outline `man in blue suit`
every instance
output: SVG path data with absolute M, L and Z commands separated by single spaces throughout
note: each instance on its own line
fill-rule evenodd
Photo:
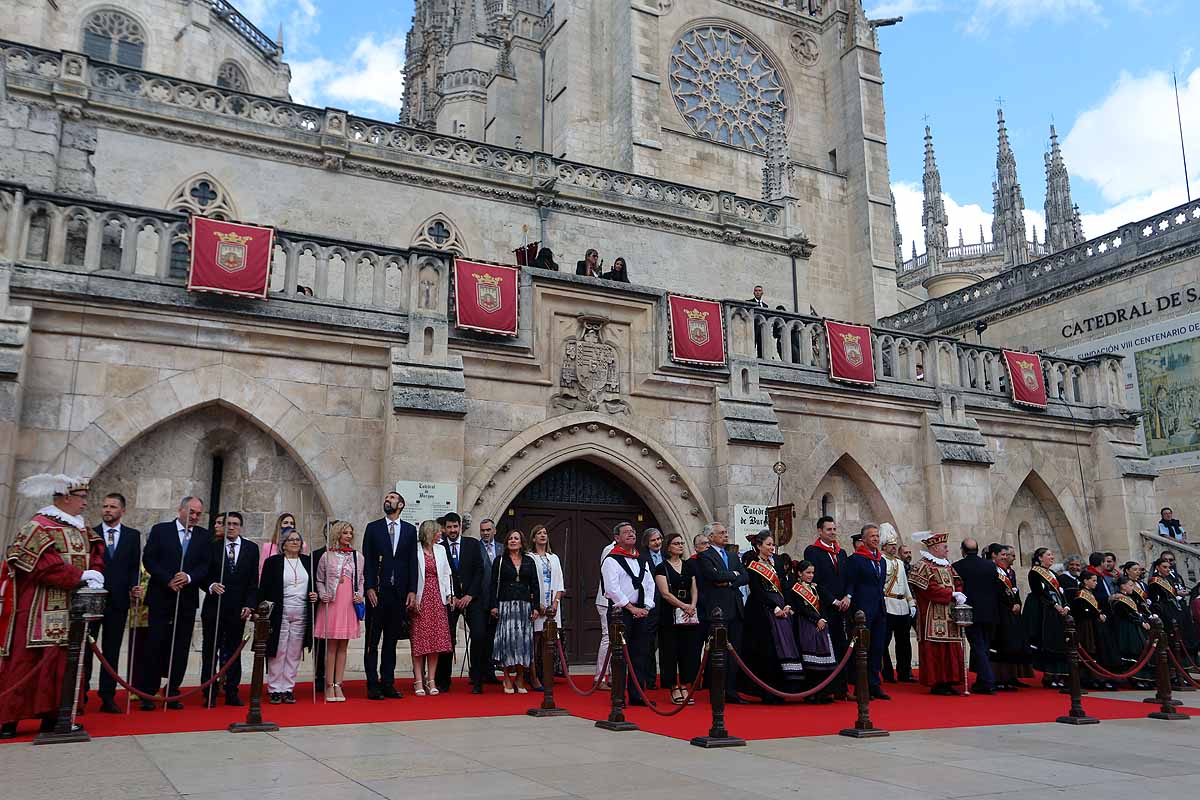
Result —
M 365 561 L 364 581 L 367 604 L 364 667 L 367 678 L 367 695 L 370 700 L 402 697 L 395 684 L 396 648 L 409 613 L 417 607 L 416 591 L 418 574 L 416 527 L 399 518 L 406 504 L 399 492 L 391 491 L 386 494 L 383 501 L 384 517 L 368 523 L 363 537 L 362 552 Z M 384 641 L 380 654 L 380 638 Z
M 869 523 L 861 528 L 861 539 L 854 553 L 846 560 L 845 584 L 850 600 L 849 618 L 851 622 L 859 609 L 864 612 L 870 637 L 870 646 L 868 652 L 868 689 L 872 698 L 883 700 L 892 699 L 882 690 L 880 682 L 883 652 L 887 638 L 886 611 L 884 585 L 887 569 L 879 547 L 880 536 L 878 526 Z M 863 687 L 856 686 L 855 692 L 863 691 Z
M 101 650 L 107 660 L 114 665 L 118 663 L 132 597 L 141 600 L 140 574 L 141 556 L 141 533 L 136 529 L 123 525 L 121 521 L 126 509 L 126 498 L 118 493 L 110 493 L 104 497 L 102 508 L 102 524 L 92 528 L 105 542 L 104 563 L 105 586 L 109 594 L 102 619 L 89 625 L 90 635 L 101 641 Z M 121 709 L 114 702 L 116 682 L 107 671 L 101 670 L 99 680 L 100 711 L 104 713 L 121 713 Z M 93 654 L 90 650 L 86 651 L 83 705 L 87 703 L 87 692 L 93 667 Z
M 748 573 L 735 552 L 728 552 L 729 535 L 725 526 L 717 521 L 704 526 L 703 532 L 708 538 L 711 545 L 697 556 L 698 613 L 705 626 L 705 638 L 711 623 L 713 612 L 719 610 L 726 627 L 728 640 L 735 650 L 740 651 L 742 627 L 745 613 L 744 602 L 740 589 L 749 583 Z M 736 691 L 738 670 L 731 665 L 726 671 L 726 703 L 741 704 L 746 702 Z

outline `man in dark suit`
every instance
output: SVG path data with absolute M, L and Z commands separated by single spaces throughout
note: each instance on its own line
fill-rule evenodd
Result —
M 246 621 L 250 618 L 257 601 L 259 549 L 255 543 L 241 539 L 243 517 L 238 511 L 225 513 L 223 540 L 211 542 L 210 570 L 204 603 L 201 610 L 202 630 L 202 662 L 201 682 L 206 682 L 232 655 L 243 637 Z M 226 706 L 243 706 L 238 691 L 241 678 L 240 657 L 231 666 L 225 676 Z M 215 707 L 218 689 L 215 684 L 206 691 L 206 707 Z
M 148 642 L 144 657 L 152 660 L 144 672 L 145 684 L 138 688 L 149 694 L 158 693 L 162 677 L 167 677 L 167 696 L 178 694 L 185 674 L 201 587 L 209 574 L 211 537 L 208 531 L 198 525 L 204 506 L 197 497 L 188 496 L 181 499 L 177 518 L 169 522 L 158 523 L 151 528 L 143 552 L 143 565 L 150 576 L 146 597 L 149 614 Z M 181 710 L 184 705 L 178 701 L 169 701 L 166 708 Z M 155 710 L 153 702 L 142 700 L 141 710 Z
M 757 307 L 764 308 L 769 308 L 768 303 L 763 298 L 764 291 L 762 285 L 755 285 L 753 289 L 753 298 L 750 302 Z
M 90 624 L 90 635 L 99 640 L 103 655 L 113 666 L 118 665 L 131 598 L 142 599 L 139 577 L 142 547 L 140 530 L 124 526 L 121 522 L 126 509 L 126 498 L 118 492 L 105 495 L 102 506 L 102 523 L 93 529 L 105 543 L 104 564 L 105 587 L 108 592 L 103 618 Z M 114 702 L 116 682 L 107 671 L 101 670 L 99 677 L 99 693 L 102 713 L 121 713 L 121 709 Z M 83 705 L 86 705 L 94 659 L 91 650 L 86 649 Z
M 496 676 L 492 654 L 497 620 L 492 617 L 484 602 L 480 609 L 483 617 L 483 639 L 477 643 L 472 633 L 471 651 L 472 667 L 481 678 L 483 683 L 500 684 Z M 482 566 L 482 585 L 483 597 L 487 597 L 492 584 L 494 560 L 501 552 L 501 545 L 495 540 L 496 528 L 494 520 L 485 517 L 479 524 L 479 544 Z
M 868 689 L 872 698 L 883 700 L 892 699 L 882 690 L 880 682 L 883 654 L 887 641 L 887 626 L 884 593 L 884 585 L 887 569 L 880 550 L 880 535 L 878 526 L 869 523 L 863 527 L 855 553 L 848 557 L 845 568 L 845 590 L 851 601 L 848 613 L 851 622 L 859 609 L 865 613 L 867 628 L 870 634 L 870 644 L 868 652 Z M 856 692 L 861 691 L 862 687 L 856 687 Z
M 412 524 L 399 518 L 406 502 L 398 492 L 392 491 L 385 495 L 383 503 L 384 517 L 369 523 L 363 535 L 362 553 L 365 561 L 364 582 L 367 605 L 364 668 L 367 678 L 367 695 L 370 700 L 402 697 L 395 685 L 396 650 L 408 613 L 417 608 L 417 530 Z
M 472 651 L 481 644 L 485 634 L 484 616 L 491 616 L 483 609 L 487 603 L 483 598 L 485 584 L 482 551 L 477 540 L 462 536 L 461 516 L 454 512 L 449 512 L 443 518 L 443 535 L 441 544 L 445 549 L 451 570 L 454 601 L 450 609 L 449 617 L 452 645 L 456 646 L 459 620 L 465 617 Z M 438 658 L 435 679 L 440 692 L 450 692 L 453 667 L 453 650 L 449 653 L 441 653 Z M 476 669 L 475 658 L 471 658 L 470 675 L 473 695 L 482 693 L 483 674 Z
M 976 682 L 970 690 L 978 694 L 994 694 L 995 680 L 989 656 L 990 643 L 994 627 L 998 620 L 998 612 L 996 587 L 997 573 L 995 564 L 980 557 L 978 541 L 972 538 L 966 538 L 961 545 L 962 558 L 951 565 L 964 584 L 962 590 L 973 610 L 972 624 L 966 628 L 966 635 L 970 645 L 970 667 L 976 674 Z
M 602 270 L 600 266 L 598 252 L 595 248 L 586 251 L 584 260 L 577 262 L 577 267 L 576 274 L 582 276 L 598 278 L 602 277 Z
M 828 607 L 824 609 L 835 656 L 840 661 L 848 645 L 846 629 L 846 619 L 851 602 L 845 583 L 847 555 L 838 542 L 838 525 L 831 516 L 822 516 L 817 521 L 817 539 L 804 550 L 804 558 L 815 565 L 815 582 L 821 595 L 829 601 Z M 842 670 L 834 679 L 830 687 L 834 698 L 844 699 L 846 694 L 846 671 Z
M 726 625 L 729 643 L 737 650 L 741 650 L 741 636 L 744 617 L 744 601 L 740 588 L 748 584 L 748 573 L 735 553 L 728 553 L 729 535 L 726 527 L 717 521 L 706 525 L 703 531 L 711 545 L 697 556 L 698 613 L 705 627 L 704 639 L 711 624 L 714 611 L 719 610 L 721 619 Z M 726 672 L 726 702 L 737 704 L 746 702 L 736 691 L 738 669 L 729 667 Z

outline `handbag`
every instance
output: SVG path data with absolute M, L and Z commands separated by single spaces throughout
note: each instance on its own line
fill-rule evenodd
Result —
M 699 617 L 698 613 L 689 617 L 684 614 L 684 610 L 676 607 L 674 610 L 674 618 L 673 620 L 675 625 L 699 625 Z
M 357 620 L 364 621 L 366 613 L 366 605 L 365 601 L 352 602 Z M 353 587 L 357 588 L 358 582 L 357 562 L 358 554 L 352 550 L 352 561 L 354 569 Z

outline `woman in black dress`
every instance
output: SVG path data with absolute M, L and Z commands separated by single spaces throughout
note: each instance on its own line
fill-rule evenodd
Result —
M 836 666 L 837 660 L 834 654 L 827 621 L 824 617 L 822 609 L 830 607 L 832 600 L 823 590 L 814 583 L 815 565 L 806 559 L 795 564 L 797 579 L 790 585 L 787 595 L 788 600 L 793 609 L 797 643 L 804 669 L 804 689 L 808 690 L 820 684 Z M 832 703 L 832 687 L 827 687 L 824 691 L 806 698 L 805 702 L 825 704 Z
M 1103 666 L 1108 667 L 1111 660 L 1107 651 L 1107 625 L 1108 619 L 1094 593 L 1099 577 L 1096 573 L 1086 572 L 1079 575 L 1079 586 L 1075 595 L 1069 602 L 1069 607 L 1076 626 L 1078 646 Z M 1085 668 L 1082 672 L 1082 684 L 1084 688 L 1091 689 L 1109 688 L 1116 689 Z
M 699 665 L 701 641 L 699 618 L 696 610 L 697 591 L 694 560 L 685 558 L 685 544 L 681 533 L 668 533 L 663 546 L 665 558 L 654 570 L 655 582 L 661 599 L 654 613 L 659 613 L 658 633 L 660 654 L 661 686 L 670 686 L 672 702 L 678 705 L 683 704 L 688 688 L 695 680 Z
M 774 537 L 768 529 L 750 538 L 754 556 L 747 565 L 749 576 L 749 596 L 746 608 L 745 633 L 743 643 L 747 665 L 761 680 L 780 692 L 799 692 L 803 674 L 803 664 L 796 644 L 791 619 L 793 612 L 784 595 L 785 588 L 780 575 L 780 566 L 775 554 Z M 783 702 L 780 698 L 760 688 L 759 693 L 764 703 L 774 704 Z
M 1152 565 L 1152 575 L 1146 588 L 1151 608 L 1163 621 L 1165 631 L 1169 634 L 1172 647 L 1181 662 L 1185 664 L 1196 656 L 1196 633 L 1194 623 L 1191 617 L 1186 587 L 1172 571 L 1173 562 L 1160 556 Z M 1180 656 L 1180 649 L 1186 651 L 1187 659 Z
M 1127 671 L 1140 660 L 1147 644 L 1150 626 L 1147 610 L 1139 601 L 1136 591 L 1136 584 L 1130 577 L 1122 576 L 1116 580 L 1118 592 L 1110 597 L 1110 607 L 1112 631 L 1122 671 Z M 1153 658 L 1149 663 L 1130 680 L 1133 688 L 1154 688 L 1154 677 Z
M 538 618 L 541 608 L 541 595 L 537 567 L 532 557 L 525 552 L 527 544 L 523 532 L 514 529 L 506 536 L 504 551 L 497 556 L 493 564 L 490 600 L 491 616 L 497 620 L 493 649 L 493 657 L 503 669 L 503 687 L 505 693 L 526 693 L 524 675 L 533 658 L 533 621 Z
M 1065 649 L 1065 629 L 1063 619 L 1069 611 L 1056 575 L 1051 570 L 1055 555 L 1049 548 L 1042 547 L 1035 550 L 1032 568 L 1028 574 L 1030 592 L 1026 600 L 1023 612 L 1023 618 L 1033 651 L 1033 666 L 1043 673 L 1042 684 L 1048 688 L 1063 688 L 1068 671 Z
M 992 544 L 989 548 L 996 567 L 997 619 L 992 640 L 991 659 L 996 680 L 995 687 L 998 691 L 1014 691 L 1026 686 L 1020 679 L 1033 677 L 1029 641 L 1021 616 L 1021 596 L 1015 571 L 1011 568 L 1016 558 L 1014 548 L 1001 544 Z

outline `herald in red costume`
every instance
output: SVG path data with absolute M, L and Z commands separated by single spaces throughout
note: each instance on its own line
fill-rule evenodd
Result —
M 912 538 L 923 543 L 931 552 L 922 552 L 922 559 L 914 564 L 909 575 L 909 583 L 915 592 L 918 609 L 919 672 L 920 684 L 931 687 L 937 694 L 956 694 L 950 686 L 964 682 L 964 641 L 961 629 L 952 619 L 951 608 L 956 599 L 961 598 L 962 583 L 948 560 L 948 536 L 944 533 L 918 533 Z
M 54 488 L 55 504 L 41 509 L 17 534 L 0 567 L 0 723 L 4 724 L 3 737 L 12 736 L 17 721 L 37 717 L 52 718 L 58 709 L 66 666 L 68 621 L 71 593 L 87 579 L 102 582 L 104 542 L 88 528 L 79 515 L 86 506 L 86 482 L 61 476 L 37 476 L 61 480 L 61 489 Z M 21 494 L 29 494 L 24 481 Z

